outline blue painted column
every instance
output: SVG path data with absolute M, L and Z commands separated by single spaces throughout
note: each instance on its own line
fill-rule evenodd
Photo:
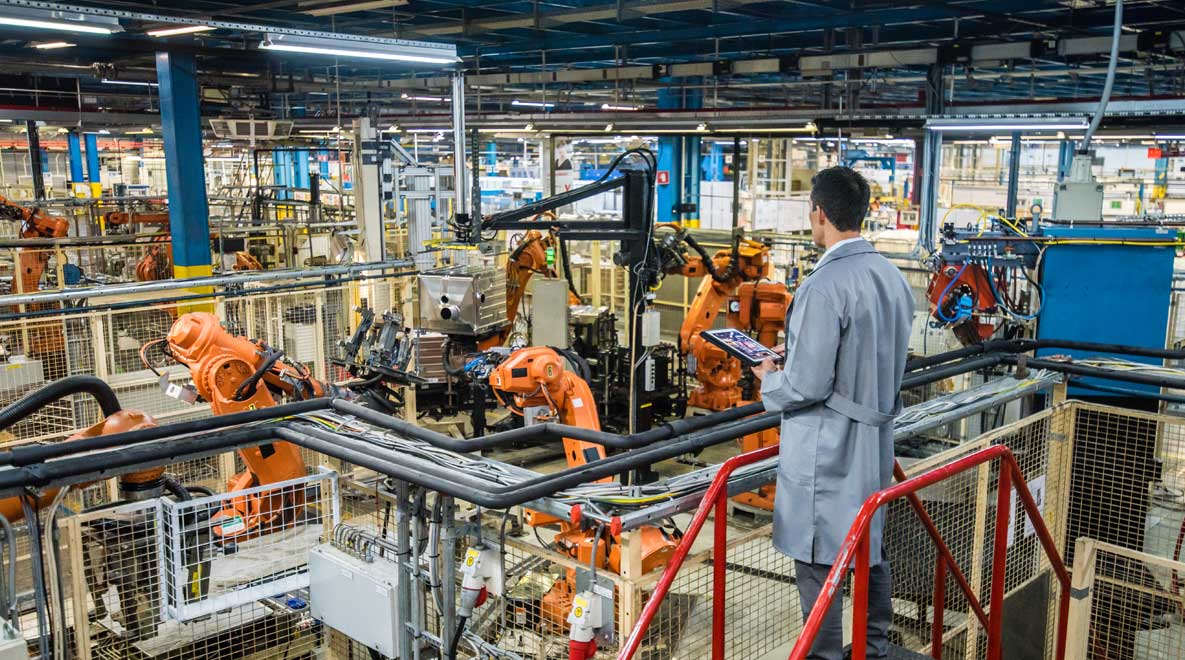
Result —
M 713 142 L 710 147 L 709 155 L 705 157 L 705 177 L 707 181 L 714 182 L 720 182 L 725 180 L 724 173 L 724 158 L 723 147 L 720 142 Z
M 172 247 L 175 278 L 206 277 L 212 273 L 208 208 L 202 147 L 202 127 L 195 58 L 192 54 L 157 52 L 156 62 L 166 166 Z
M 273 173 L 274 185 L 285 188 L 291 186 L 289 166 L 289 152 L 279 149 L 273 149 Z M 276 193 L 276 199 L 289 199 L 290 190 L 278 190 Z
M 101 196 L 101 167 L 97 142 L 97 135 L 93 133 L 88 133 L 84 135 L 85 142 L 86 160 L 88 181 L 90 185 L 91 196 L 96 198 Z
M 660 180 L 656 186 L 657 222 L 672 222 L 679 220 L 679 215 L 674 213 L 673 207 L 681 202 L 682 176 L 682 138 L 675 136 L 659 137 L 657 159 Z M 678 109 L 682 107 L 682 90 L 677 88 L 665 88 L 658 90 L 657 103 L 658 109 Z M 666 182 L 661 182 L 665 178 Z
M 310 189 L 309 160 L 309 152 L 306 150 L 299 150 L 294 152 L 294 163 L 295 175 L 294 186 L 299 189 L 306 190 Z
M 85 184 L 85 179 L 83 169 L 81 146 L 79 134 L 75 131 L 70 131 L 67 135 L 67 141 L 70 175 L 70 186 L 72 195 L 78 195 L 81 191 L 76 188 L 76 184 Z
M 495 176 L 496 174 L 495 168 L 497 164 L 497 146 L 496 142 L 492 140 L 486 143 L 485 156 L 486 165 L 489 169 L 488 176 Z

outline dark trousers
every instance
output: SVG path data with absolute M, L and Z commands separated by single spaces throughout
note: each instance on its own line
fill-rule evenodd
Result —
M 891 584 L 891 572 L 887 559 L 870 568 L 867 638 L 867 657 L 871 659 L 883 659 L 888 657 L 888 632 L 892 617 Z M 808 660 L 843 660 L 843 602 L 842 593 L 837 593 L 808 655 Z M 827 576 L 831 569 L 831 565 L 813 564 L 795 560 L 795 569 L 804 625 L 820 593 Z

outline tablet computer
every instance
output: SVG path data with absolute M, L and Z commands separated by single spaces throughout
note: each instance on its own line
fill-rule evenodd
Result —
M 749 367 L 755 366 L 768 358 L 778 362 L 782 362 L 782 355 L 761 344 L 755 339 L 740 330 L 731 328 L 707 330 L 701 332 L 701 337 L 720 348 L 730 355 L 740 360 L 744 366 Z

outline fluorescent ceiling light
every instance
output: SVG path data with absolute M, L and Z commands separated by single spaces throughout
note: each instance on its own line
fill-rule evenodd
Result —
M 0 118 L 0 123 L 12 123 L 13 121 L 12 119 L 2 118 Z
M 119 80 L 103 79 L 100 81 L 104 84 L 140 86 L 157 87 L 159 83 L 142 81 L 127 81 Z
M 55 10 L 28 9 L 15 7 L 4 7 L 0 16 L 0 25 L 101 35 L 109 35 L 122 29 L 117 19 Z
M 49 42 L 34 44 L 33 47 L 37 49 L 47 50 L 52 49 L 66 48 L 76 46 L 72 43 L 63 41 L 56 41 L 54 42 Z
M 1185 140 L 1185 134 L 1156 134 L 1154 139 L 1159 140 Z
M 438 133 L 445 132 L 451 129 L 419 128 L 412 128 L 410 129 L 406 129 L 405 132 L 412 133 Z
M 147 34 L 153 37 L 164 37 L 196 33 L 214 30 L 214 26 L 201 25 L 188 26 L 171 28 L 166 28 L 148 31 Z
M 438 96 L 416 95 L 410 95 L 403 93 L 400 98 L 407 100 L 438 102 L 451 102 L 451 98 Z
M 516 99 L 511 102 L 512 106 L 528 107 L 551 108 L 555 106 L 555 104 L 550 102 L 545 102 L 523 101 Z
M 635 106 L 621 105 L 617 105 L 606 103 L 601 105 L 601 110 L 612 111 L 635 111 L 640 110 L 640 107 Z
M 455 47 L 438 47 L 427 45 L 418 45 L 408 42 L 386 42 L 356 39 L 309 37 L 281 34 L 268 34 L 260 45 L 260 49 L 307 54 L 328 55 L 347 58 L 355 58 L 430 64 L 455 64 L 458 60 L 455 53 Z
M 926 129 L 940 132 L 949 131 L 971 132 L 994 131 L 1034 131 L 1079 130 L 1086 129 L 1088 125 L 1085 119 L 1063 118 L 1057 118 L 1045 120 L 1034 118 L 1010 120 L 1005 118 L 999 119 L 992 118 L 985 120 L 931 120 L 926 123 Z

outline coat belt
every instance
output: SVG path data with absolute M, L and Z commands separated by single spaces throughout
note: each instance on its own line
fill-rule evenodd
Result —
M 844 416 L 857 422 L 876 427 L 880 427 L 890 424 L 901 410 L 902 404 L 899 396 L 892 411 L 888 413 L 866 406 L 840 394 L 833 392 L 823 405 Z

